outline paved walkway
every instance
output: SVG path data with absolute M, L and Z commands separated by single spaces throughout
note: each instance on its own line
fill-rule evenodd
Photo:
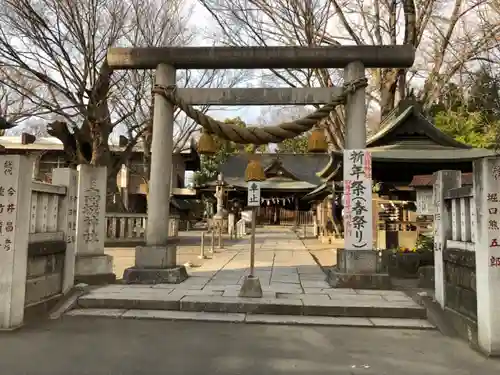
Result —
M 206 261 L 198 258 L 200 252 L 200 246 L 201 230 L 192 230 L 188 231 L 179 231 L 179 242 L 177 246 L 177 264 L 189 264 L 200 265 Z M 134 244 L 129 246 L 110 246 L 105 248 L 105 253 L 113 257 L 113 271 L 118 279 L 122 279 L 124 270 L 135 265 L 135 248 Z M 229 246 L 239 241 L 225 238 L 224 242 Z M 210 248 L 210 238 L 206 238 L 206 249 Z
M 239 298 L 238 294 L 244 278 L 249 272 L 249 239 L 235 243 L 214 255 L 213 259 L 206 260 L 201 267 L 188 269 L 191 277 L 181 284 L 135 285 L 111 285 L 95 289 L 79 299 L 79 306 L 86 308 L 112 308 L 119 309 L 111 315 L 118 316 L 144 315 L 135 309 L 162 310 L 177 310 L 185 313 L 196 312 L 238 313 L 350 317 L 357 319 L 349 323 L 355 325 L 370 325 L 397 326 L 401 323 L 384 320 L 373 320 L 379 318 L 416 318 L 417 322 L 406 323 L 413 327 L 430 328 L 429 324 L 419 318 L 425 318 L 425 310 L 403 293 L 399 291 L 360 290 L 331 288 L 325 280 L 325 275 L 295 233 L 286 228 L 260 229 L 256 237 L 256 275 L 260 278 L 264 295 L 261 299 Z M 229 319 L 236 321 L 248 321 L 248 317 L 237 315 Z M 174 314 L 165 312 L 155 317 L 174 318 Z M 70 314 L 89 314 L 90 312 L 75 311 Z M 93 311 L 95 315 L 112 313 L 108 312 Z M 289 318 L 295 322 L 299 318 Z

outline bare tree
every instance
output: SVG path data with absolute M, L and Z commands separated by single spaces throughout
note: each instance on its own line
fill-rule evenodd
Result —
M 184 2 L 180 0 L 165 2 L 157 2 L 149 0 L 132 0 L 131 5 L 134 16 L 134 29 L 125 36 L 129 44 L 135 46 L 178 46 L 194 44 L 197 30 L 187 27 L 192 8 L 184 8 Z M 137 173 L 142 173 L 145 184 L 149 182 L 151 155 L 153 98 L 151 94 L 154 83 L 154 71 L 148 70 L 136 70 L 127 72 L 126 78 L 118 83 L 122 97 L 116 99 L 115 105 L 118 113 L 123 114 L 131 113 L 133 115 L 125 117 L 122 129 L 129 139 L 140 139 L 144 152 L 143 163 L 144 167 L 142 171 L 133 170 Z M 186 70 L 179 70 L 177 74 L 177 87 L 231 87 L 245 79 L 245 72 L 230 74 L 222 70 L 204 70 L 200 71 Z M 191 137 L 200 127 L 177 108 L 174 115 L 174 151 L 180 152 L 190 145 Z M 200 106 L 199 110 L 204 112 L 208 110 L 209 106 Z
M 116 73 L 112 78 L 111 72 L 105 60 L 107 48 L 118 43 L 127 29 L 129 7 L 127 3 L 117 0 L 85 0 L 76 2 L 68 0 L 1 0 L 0 19 L 2 26 L 0 33 L 0 60 L 3 65 L 17 71 L 23 79 L 20 83 L 10 75 L 6 77 L 4 83 L 38 107 L 61 117 L 65 121 L 54 121 L 49 126 L 49 133 L 62 141 L 69 161 L 75 164 L 84 163 L 111 166 L 112 158 L 108 145 L 108 140 L 112 130 L 124 118 L 113 118 L 108 96 L 113 93 L 113 88 L 122 77 Z M 33 82 L 37 89 L 33 91 Z M 110 167 L 110 173 L 115 172 Z
M 227 44 L 237 46 L 259 45 L 263 46 L 284 45 L 307 46 L 354 44 L 358 45 L 411 44 L 417 48 L 417 59 L 414 69 L 407 71 L 396 69 L 372 69 L 369 73 L 370 83 L 367 100 L 380 108 L 383 117 L 394 108 L 398 96 L 403 98 L 408 92 L 408 87 L 424 85 L 422 100 L 428 105 L 438 97 L 446 82 L 453 79 L 464 69 L 470 69 L 471 62 L 483 56 L 494 47 L 492 43 L 500 32 L 499 23 L 487 23 L 478 16 L 478 12 L 487 6 L 488 0 L 404 0 L 400 2 L 393 0 L 222 0 L 200 0 L 216 21 Z M 323 69 L 273 70 L 270 79 L 275 85 L 277 80 L 292 87 L 315 86 L 329 86 L 338 82 L 340 78 L 339 71 Z M 341 110 L 331 115 L 328 124 L 330 138 L 336 146 L 341 147 L 343 142 L 343 114 Z M 485 36 L 478 39 L 477 35 Z
M 12 89 L 7 85 L 3 83 L 7 74 L 18 81 L 22 79 L 16 71 L 4 67 L 0 67 L 0 136 L 4 134 L 5 130 L 14 128 L 19 123 L 25 119 L 40 111 L 40 108 L 38 108 L 34 105 L 22 95 L 19 95 L 17 91 Z M 31 83 L 25 82 L 26 85 Z M 32 87 L 33 90 L 36 89 Z
M 36 115 L 53 120 L 48 127 L 49 133 L 62 141 L 67 158 L 73 164 L 89 163 L 108 166 L 109 188 L 116 188 L 116 174 L 138 140 L 144 137 L 146 146 L 150 144 L 151 130 L 151 97 L 152 71 L 112 72 L 106 61 L 107 49 L 112 46 L 154 46 L 187 44 L 191 42 L 193 35 L 187 28 L 187 13 L 182 0 L 163 2 L 152 0 L 84 0 L 76 2 L 71 0 L 0 0 L 0 69 L 12 71 L 15 75 L 3 74 L 1 84 L 32 108 L 36 108 Z M 109 139 L 113 131 L 128 133 L 129 144 L 119 157 L 110 152 Z M 215 82 L 223 76 L 221 72 L 199 72 L 195 86 Z M 194 125 L 180 122 L 179 131 L 179 142 L 186 144 Z

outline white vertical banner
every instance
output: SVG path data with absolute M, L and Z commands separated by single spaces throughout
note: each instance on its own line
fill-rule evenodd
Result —
M 344 150 L 343 157 L 344 208 L 344 248 L 350 250 L 371 250 L 373 246 L 372 185 L 372 171 L 371 154 L 364 149 L 355 149 L 351 150 Z

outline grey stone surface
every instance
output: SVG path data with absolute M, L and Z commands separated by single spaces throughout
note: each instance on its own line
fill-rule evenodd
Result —
M 282 324 L 291 325 L 315 325 L 338 326 L 368 327 L 373 327 L 374 325 L 369 319 L 365 318 L 339 317 L 311 316 L 276 315 L 258 314 L 247 314 L 245 322 L 250 323 Z
M 194 275 L 179 284 L 131 285 L 115 285 L 97 289 L 82 300 L 83 305 L 97 308 L 106 306 L 116 308 L 184 310 L 194 312 L 216 312 L 300 315 L 304 314 L 313 315 L 345 317 L 351 315 L 355 317 L 371 316 L 376 317 L 425 317 L 425 310 L 416 304 L 402 292 L 386 290 L 356 290 L 349 288 L 332 288 L 320 278 L 322 271 L 301 243 L 293 244 L 293 250 L 289 244 L 294 235 L 291 231 L 274 229 L 270 232 L 258 231 L 257 244 L 267 244 L 268 250 L 259 250 L 256 254 L 256 270 L 255 275 L 259 277 L 264 298 L 238 298 L 240 290 L 248 272 L 248 248 L 241 251 L 228 250 L 207 261 L 201 267 L 188 270 Z M 277 282 L 297 279 L 302 283 Z
M 171 263 L 176 264 L 176 244 L 170 244 L 166 246 L 138 246 L 135 250 L 135 266 L 138 268 L 144 268 L 157 269 L 168 268 Z
M 435 275 L 434 266 L 423 266 L 418 269 L 419 282 L 418 286 L 421 288 L 425 288 L 434 289 L 435 277 Z
M 482 357 L 458 340 L 445 337 L 438 331 L 292 325 L 231 324 L 227 323 L 97 318 L 95 317 L 69 317 L 2 335 L 0 341 L 0 373 L 8 375 L 106 375 L 110 374 L 131 375 L 158 375 L 166 372 L 170 375 L 198 375 L 207 374 L 230 375 L 279 375 L 290 374 L 299 375 L 324 374 L 347 375 L 464 375 L 477 374 L 491 375 L 500 373 L 500 361 Z
M 245 318 L 245 314 L 237 313 L 220 313 L 198 312 L 172 311 L 144 310 L 129 310 L 120 317 L 124 318 L 145 319 L 156 319 L 179 320 L 208 321 L 240 323 L 244 322 Z
M 83 283 L 89 285 L 103 285 L 113 283 L 116 281 L 116 275 L 113 273 L 105 273 L 103 274 L 81 275 L 75 275 L 75 283 Z
M 328 277 L 328 283 L 331 287 L 336 288 L 365 289 L 379 289 L 386 290 L 392 288 L 390 276 L 386 274 L 373 273 L 375 274 L 361 273 L 359 274 L 342 272 L 334 268 L 329 270 Z
M 402 305 L 397 303 L 370 301 L 337 299 L 339 300 L 317 300 L 312 304 L 304 302 L 303 311 L 303 315 L 334 316 L 365 317 L 409 318 L 426 318 L 426 310 L 415 304 Z
M 27 305 L 40 302 L 47 298 L 57 294 L 61 293 L 62 283 L 62 273 L 54 273 L 46 275 L 28 279 L 26 282 L 26 286 L 25 303 Z
M 280 314 L 301 315 L 303 305 L 301 300 L 285 300 L 261 298 L 257 299 L 253 298 L 227 297 L 193 296 L 187 296 L 182 299 L 180 303 L 180 311 L 197 311 L 216 312 L 239 313 L 270 314 Z
M 84 308 L 101 308 L 124 309 L 139 309 L 162 310 L 179 310 L 180 303 L 179 302 L 180 297 L 176 295 L 159 295 L 141 293 L 126 295 L 122 295 L 114 293 L 107 294 L 92 294 L 81 297 L 78 301 L 78 306 Z
M 178 266 L 173 268 L 160 268 L 156 269 L 136 268 L 137 267 L 128 268 L 124 273 L 124 280 L 128 283 L 151 284 L 177 284 L 181 283 L 188 278 L 188 276 L 185 266 Z
M 77 254 L 75 262 L 75 273 L 76 277 L 85 276 L 89 276 L 99 274 L 112 274 L 113 257 L 105 254 Z
M 409 329 L 413 328 L 420 329 L 435 329 L 435 326 L 426 320 L 422 319 L 409 319 L 387 318 L 370 318 L 370 321 L 377 327 L 400 328 L 407 328 Z
M 112 317 L 117 318 L 122 316 L 127 310 L 123 309 L 106 309 L 91 308 L 87 309 L 75 309 L 70 311 L 65 314 L 71 316 L 91 316 Z
M 258 277 L 252 276 L 247 276 L 244 280 L 243 284 L 242 285 L 238 296 L 240 297 L 253 298 L 261 298 L 263 295 L 263 293 L 260 281 Z

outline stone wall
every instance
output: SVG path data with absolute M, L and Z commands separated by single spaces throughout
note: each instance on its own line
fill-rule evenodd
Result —
M 477 321 L 477 305 L 476 282 L 476 266 L 475 253 L 467 250 L 453 249 L 445 249 L 443 252 L 445 288 L 445 306 L 457 312 L 466 316 L 474 321 Z
M 26 307 L 45 302 L 53 297 L 62 293 L 62 286 L 64 271 L 66 244 L 64 241 L 49 241 L 44 243 L 29 244 L 28 249 L 27 276 L 25 303 Z

